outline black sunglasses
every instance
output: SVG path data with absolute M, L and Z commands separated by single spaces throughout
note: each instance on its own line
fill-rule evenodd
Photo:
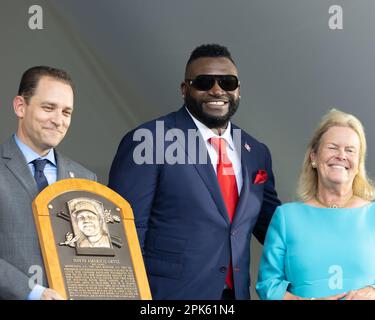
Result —
M 239 85 L 239 81 L 237 77 L 233 75 L 200 75 L 193 79 L 185 79 L 186 82 L 190 85 L 196 89 L 200 91 L 207 91 L 211 89 L 215 85 L 215 81 L 218 81 L 219 86 L 224 90 L 227 91 L 233 91 L 237 89 Z

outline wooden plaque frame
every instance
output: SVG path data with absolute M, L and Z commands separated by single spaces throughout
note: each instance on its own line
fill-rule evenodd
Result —
M 84 179 L 71 178 L 58 181 L 44 189 L 33 201 L 32 206 L 38 234 L 48 281 L 49 287 L 55 290 L 64 298 L 68 299 L 68 292 L 65 284 L 62 267 L 61 268 L 56 241 L 49 211 L 49 203 L 57 197 L 67 192 L 83 191 L 95 194 L 115 204 L 120 210 L 119 214 L 122 221 L 127 242 L 129 249 L 134 274 L 140 299 L 145 300 L 150 300 L 152 299 L 142 255 L 137 236 L 132 208 L 129 203 L 118 194 L 109 188 L 99 183 Z

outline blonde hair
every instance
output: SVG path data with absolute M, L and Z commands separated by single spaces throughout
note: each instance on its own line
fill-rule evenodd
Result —
M 353 194 L 366 200 L 374 200 L 375 196 L 375 189 L 374 184 L 367 175 L 365 167 L 365 161 L 367 149 L 367 146 L 365 134 L 363 126 L 359 119 L 353 115 L 336 109 L 331 109 L 322 119 L 315 131 L 307 149 L 303 163 L 302 170 L 299 178 L 299 182 L 297 192 L 298 198 L 302 201 L 307 201 L 316 196 L 318 184 L 318 179 L 317 170 L 312 168 L 310 155 L 317 152 L 323 135 L 329 129 L 336 126 L 341 127 L 348 127 L 354 130 L 358 135 L 360 142 L 358 172 L 353 181 Z

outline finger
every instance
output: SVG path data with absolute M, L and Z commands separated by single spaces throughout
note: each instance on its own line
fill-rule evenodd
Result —
M 53 300 L 63 300 L 62 296 L 57 293 L 53 295 Z
M 346 295 L 346 293 L 341 293 L 339 294 L 327 297 L 328 300 L 338 300 L 344 298 Z
M 337 299 L 342 299 L 343 298 L 348 294 L 345 292 L 340 294 L 335 295 L 336 300 Z
M 347 293 L 339 293 L 341 294 L 331 295 L 333 296 L 328 296 L 322 299 L 329 300 L 337 300 L 342 298 L 347 295 L 345 294 Z
M 371 298 L 371 297 L 368 292 L 360 291 L 362 292 L 357 292 L 352 298 L 352 300 L 370 300 Z
M 42 295 L 41 300 L 61 300 L 63 299 L 60 294 L 56 291 L 52 289 L 46 288 L 48 289 L 45 289 Z
M 43 292 L 40 298 L 42 300 L 51 300 L 49 292 L 49 290 L 47 287 Z
M 56 291 L 55 290 L 51 290 L 50 292 L 52 300 L 63 300 L 62 296 Z
M 345 298 L 345 300 L 353 300 L 354 296 L 355 296 L 355 292 L 353 291 L 349 291 L 349 292 Z
M 355 295 L 351 300 L 372 300 L 368 297 L 359 295 Z

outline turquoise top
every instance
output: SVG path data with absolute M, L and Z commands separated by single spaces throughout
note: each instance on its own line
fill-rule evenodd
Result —
M 333 295 L 375 284 L 375 202 L 358 208 L 318 208 L 299 202 L 293 202 L 279 206 L 276 210 L 267 233 L 260 265 L 256 289 L 261 299 L 283 299 L 286 290 L 295 295 L 307 298 Z

